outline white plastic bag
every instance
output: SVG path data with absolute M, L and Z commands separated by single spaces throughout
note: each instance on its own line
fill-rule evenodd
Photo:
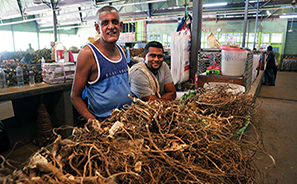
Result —
M 220 48 L 221 45 L 220 44 L 217 40 L 214 34 L 212 32 L 207 38 L 207 47 L 210 48 L 214 49 L 219 48 Z
M 190 70 L 189 72 L 190 66 L 190 61 L 189 63 L 190 57 L 190 48 L 191 44 L 190 31 L 182 31 L 178 32 L 172 32 L 171 35 L 171 73 L 173 78 L 174 84 L 181 83 L 185 82 L 185 81 L 189 80 L 189 76 Z

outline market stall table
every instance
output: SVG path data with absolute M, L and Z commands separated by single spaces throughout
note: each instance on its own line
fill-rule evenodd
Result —
M 36 134 L 37 127 L 36 123 L 37 111 L 40 103 L 44 103 L 51 118 L 51 122 L 54 127 L 59 127 L 63 125 L 68 125 L 73 126 L 74 124 L 73 106 L 70 100 L 70 93 L 72 82 L 51 85 L 53 84 L 40 83 L 36 83 L 35 86 L 31 87 L 28 84 L 23 87 L 13 86 L 14 87 L 9 87 L 4 91 L 0 91 L 0 103 L 7 102 L 12 102 L 14 116 L 7 119 L 1 119 L 7 129 L 10 141 L 10 145 L 13 146 L 15 142 L 20 141 L 26 142 L 31 141 L 35 138 Z M 63 132 L 64 136 L 70 135 L 70 130 Z M 0 110 L 4 108 L 0 106 Z
M 280 70 L 283 71 L 297 71 L 297 59 L 283 59 L 283 61 L 282 61 Z

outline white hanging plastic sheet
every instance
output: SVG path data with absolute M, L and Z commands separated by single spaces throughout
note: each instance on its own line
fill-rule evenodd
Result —
M 189 74 L 190 64 L 189 59 L 190 61 L 190 48 L 191 44 L 190 42 L 191 40 L 190 35 L 191 37 L 190 31 L 186 30 L 187 31 L 173 32 L 171 34 L 171 73 L 173 78 L 174 84 L 186 82 L 189 78 Z

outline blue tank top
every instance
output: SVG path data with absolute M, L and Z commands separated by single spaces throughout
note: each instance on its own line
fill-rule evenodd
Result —
M 121 48 L 117 45 L 116 45 L 121 55 L 121 59 L 117 61 L 113 61 L 104 56 L 93 44 L 89 43 L 88 45 L 93 52 L 94 57 L 96 61 L 98 70 L 98 75 L 95 81 L 90 82 L 86 85 L 88 98 L 88 109 L 95 117 L 100 118 L 104 118 L 109 117 L 112 110 L 116 108 L 120 109 L 125 104 L 131 105 L 132 101 L 128 96 L 128 94 L 131 94 L 130 89 L 128 75 L 128 71 L 127 62 L 123 52 Z

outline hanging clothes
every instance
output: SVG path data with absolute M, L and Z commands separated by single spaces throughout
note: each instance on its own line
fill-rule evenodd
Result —
M 182 30 L 187 29 L 191 31 L 191 25 L 192 19 L 191 15 L 187 14 L 187 16 L 184 16 L 181 21 L 178 25 L 176 32 L 177 30 L 177 32 Z

